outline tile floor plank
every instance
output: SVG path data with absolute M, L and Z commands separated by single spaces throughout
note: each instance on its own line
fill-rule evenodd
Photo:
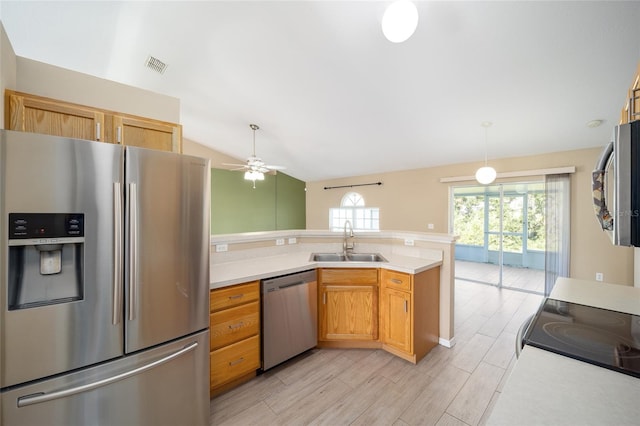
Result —
M 537 310 L 542 296 L 503 289 L 456 279 L 455 300 L 455 347 L 436 346 L 417 366 L 378 349 L 314 349 L 268 371 L 249 382 L 211 400 L 210 425 L 239 426 L 258 424 L 262 426 L 299 425 L 394 425 L 437 424 L 441 426 L 473 426 L 485 422 L 515 362 L 515 334 L 522 321 Z

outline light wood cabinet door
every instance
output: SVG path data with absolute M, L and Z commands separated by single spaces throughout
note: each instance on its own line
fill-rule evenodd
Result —
M 5 127 L 10 130 L 29 132 L 81 139 L 103 141 L 104 113 L 98 110 L 83 107 L 40 97 L 28 96 L 7 90 L 5 97 Z
M 412 305 L 412 298 L 410 292 L 403 291 L 387 288 L 383 286 L 381 292 L 381 339 L 383 343 L 393 346 L 408 353 L 412 353 L 412 324 L 413 320 Z
M 181 126 L 176 124 L 163 122 L 154 120 L 122 115 L 115 115 L 111 118 L 112 125 L 108 126 L 110 133 L 108 137 L 116 143 L 131 146 L 181 153 L 182 149 L 181 136 Z
M 378 340 L 378 290 L 377 285 L 320 285 L 320 340 Z

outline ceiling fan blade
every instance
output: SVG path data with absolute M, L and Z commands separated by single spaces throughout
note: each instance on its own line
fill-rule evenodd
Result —
M 286 168 L 287 167 L 275 165 L 265 165 L 264 167 L 271 170 L 285 170 Z
M 228 166 L 245 167 L 249 167 L 245 164 L 231 163 L 222 163 L 223 165 Z

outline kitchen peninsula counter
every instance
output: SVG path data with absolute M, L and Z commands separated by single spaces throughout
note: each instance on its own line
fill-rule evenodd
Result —
M 355 245 L 353 253 L 378 253 L 386 258 L 389 262 L 318 262 L 309 260 L 312 253 L 339 253 L 343 252 L 344 233 L 325 230 L 296 230 L 265 231 L 211 236 L 210 267 L 210 286 L 211 290 L 238 284 L 318 268 L 378 268 L 411 274 L 417 274 L 432 268 L 440 267 L 439 311 L 440 315 L 440 344 L 449 347 L 455 345 L 453 333 L 455 236 L 448 234 L 407 231 L 396 231 L 358 232 L 348 242 Z
M 624 374 L 527 345 L 522 351 L 488 420 L 488 425 L 637 425 L 640 418 L 640 406 L 637 399 L 640 394 L 640 379 Z M 640 288 L 565 278 L 559 278 L 549 298 L 633 314 L 640 315 Z
M 313 252 L 299 252 L 277 255 L 260 257 L 221 263 L 211 265 L 211 273 L 210 288 L 214 289 L 249 281 L 257 280 L 318 268 L 379 268 L 414 274 L 442 265 L 442 261 L 430 259 L 392 254 L 383 254 L 389 262 L 318 262 L 309 260 Z

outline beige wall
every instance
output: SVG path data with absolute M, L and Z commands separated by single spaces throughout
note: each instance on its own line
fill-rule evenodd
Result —
M 180 102 L 177 98 L 160 94 L 104 79 L 99 78 L 17 56 L 17 84 L 14 90 L 27 93 L 118 112 L 141 116 L 176 123 L 180 123 Z
M 192 155 L 211 159 L 211 167 L 216 168 L 226 168 L 222 163 L 227 163 L 244 164 L 245 161 L 227 155 L 188 139 L 183 139 L 183 154 Z
M 342 195 L 352 190 L 363 194 L 367 206 L 380 208 L 380 228 L 386 230 L 428 231 L 428 224 L 434 224 L 433 232 L 449 233 L 449 194 L 451 185 L 474 184 L 470 181 L 451 184 L 438 182 L 443 177 L 472 176 L 481 163 L 465 163 L 445 166 L 307 183 L 307 229 L 328 229 L 328 208 L 339 206 Z M 499 172 L 509 172 L 568 166 L 575 166 L 576 170 L 571 179 L 571 255 L 570 276 L 576 278 L 594 280 L 596 272 L 603 272 L 605 281 L 633 286 L 633 248 L 613 247 L 605 232 L 599 231 L 591 202 L 591 172 L 602 148 L 597 148 L 533 156 L 494 160 L 489 163 Z M 384 185 L 327 190 L 322 187 L 366 183 L 382 181 Z
M 16 73 L 17 69 L 16 60 L 16 56 L 4 28 L 0 22 L 0 93 L 4 93 L 5 89 L 15 87 L 17 78 Z M 0 101 L 0 128 L 4 128 L 4 101 Z

